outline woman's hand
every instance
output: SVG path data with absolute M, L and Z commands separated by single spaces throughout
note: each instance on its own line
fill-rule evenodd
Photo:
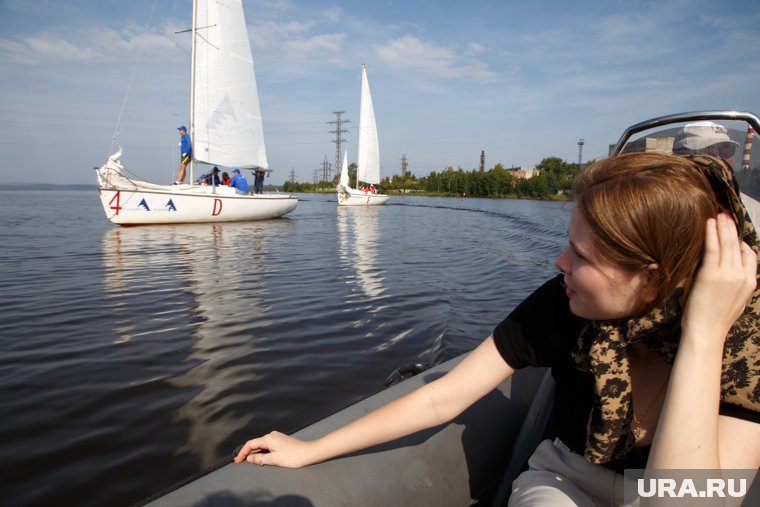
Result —
M 707 219 L 704 256 L 686 305 L 682 321 L 684 337 L 705 338 L 713 341 L 717 335 L 721 337 L 720 348 L 731 327 L 741 314 L 756 286 L 757 257 L 754 251 L 738 237 L 736 225 L 727 213 L 720 213 L 716 219 Z
M 246 442 L 239 452 L 234 458 L 234 462 L 239 464 L 245 461 L 252 464 L 263 465 L 274 465 L 289 468 L 298 468 L 314 463 L 307 458 L 310 443 L 275 431 L 264 436 L 252 439 Z

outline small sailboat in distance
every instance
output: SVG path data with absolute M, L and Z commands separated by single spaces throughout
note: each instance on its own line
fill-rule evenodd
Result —
M 389 195 L 376 193 L 375 188 L 380 182 L 379 142 L 373 105 L 365 67 L 363 63 L 361 77 L 360 116 L 357 151 L 357 177 L 356 188 L 352 188 L 349 182 L 346 155 L 344 155 L 343 166 L 340 181 L 336 189 L 339 206 L 352 206 L 383 205 L 389 199 Z
M 193 10 L 190 108 L 190 131 L 193 147 L 189 178 L 193 181 L 193 168 L 196 162 L 242 170 L 268 169 L 260 108 L 250 44 L 241 0 L 193 0 Z M 108 218 L 114 223 L 124 225 L 245 221 L 268 219 L 282 216 L 297 208 L 297 196 L 282 194 L 259 194 L 241 193 L 228 186 L 188 184 L 174 185 L 159 185 L 128 177 L 120 160 L 123 150 L 119 147 L 101 167 L 96 168 L 101 202 Z

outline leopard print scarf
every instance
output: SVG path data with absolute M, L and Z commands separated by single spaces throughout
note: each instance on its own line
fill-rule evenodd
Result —
M 665 361 L 673 364 L 680 339 L 680 321 L 684 305 L 683 290 L 679 288 L 659 305 L 644 316 L 620 322 L 588 321 L 582 331 L 571 357 L 578 369 L 594 374 L 594 399 L 587 427 L 586 459 L 593 463 L 603 463 L 625 457 L 635 443 L 632 427 L 633 411 L 629 360 L 626 347 L 630 344 L 640 344 L 654 351 Z M 721 397 L 722 401 L 760 412 L 760 282 L 743 313 L 732 327 L 724 344 L 721 385 Z M 722 160 L 706 156 L 689 157 L 707 178 L 721 206 L 733 215 L 743 240 L 749 244 L 760 258 L 760 242 L 747 212 L 740 199 L 738 185 L 730 167 Z

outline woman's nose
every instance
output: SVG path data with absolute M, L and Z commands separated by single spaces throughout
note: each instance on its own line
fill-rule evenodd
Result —
M 568 273 L 570 264 L 567 260 L 569 249 L 567 246 L 555 261 L 555 265 L 560 271 L 564 273 Z

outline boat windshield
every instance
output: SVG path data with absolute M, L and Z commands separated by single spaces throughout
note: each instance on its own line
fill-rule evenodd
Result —
M 648 128 L 647 121 L 630 128 L 623 136 L 616 146 L 610 148 L 610 154 L 643 151 L 653 151 L 686 155 L 693 154 L 706 154 L 723 158 L 733 167 L 742 192 L 760 202 L 760 143 L 757 132 L 757 125 L 753 125 L 755 116 L 747 113 L 748 119 L 718 118 L 708 114 L 703 119 L 691 113 L 686 121 L 676 121 L 686 115 L 673 115 L 673 121 L 663 121 L 666 117 L 649 121 L 654 125 Z

